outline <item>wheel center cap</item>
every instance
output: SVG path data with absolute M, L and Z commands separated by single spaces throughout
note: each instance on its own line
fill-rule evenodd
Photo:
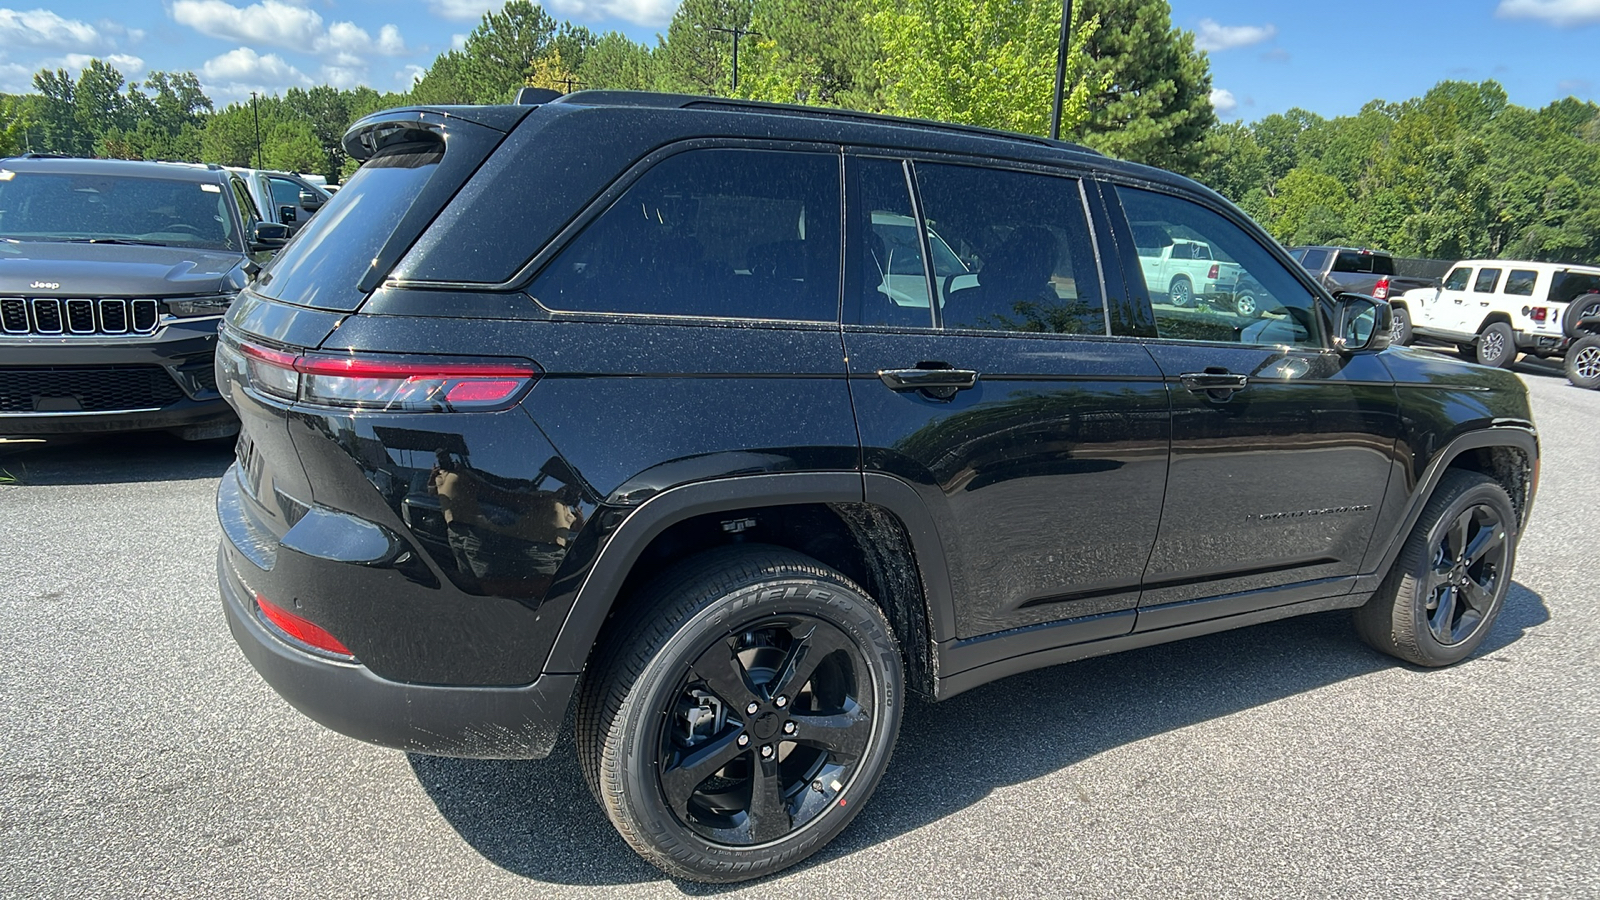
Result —
M 770 711 L 757 716 L 751 724 L 751 730 L 759 741 L 768 741 L 779 732 L 781 725 L 780 715 Z

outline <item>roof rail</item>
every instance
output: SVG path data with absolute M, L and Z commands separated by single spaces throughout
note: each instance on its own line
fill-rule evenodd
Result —
M 559 96 L 544 102 L 607 106 L 639 106 L 659 108 L 701 109 L 816 118 L 843 119 L 870 124 L 929 129 L 995 139 L 1024 142 L 1100 156 L 1100 152 L 1082 145 L 1033 135 L 975 126 L 843 109 L 728 98 L 669 94 L 641 91 L 584 90 Z

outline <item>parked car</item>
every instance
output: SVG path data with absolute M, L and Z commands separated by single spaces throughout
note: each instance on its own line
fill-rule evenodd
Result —
M 1296 615 L 1348 607 L 1373 647 L 1422 666 L 1450 665 L 1474 653 L 1500 613 L 1536 487 L 1538 444 L 1524 386 L 1514 375 L 1387 345 L 1389 305 L 1366 296 L 1330 296 L 1244 213 L 1191 180 L 1045 139 L 848 112 L 661 94 L 578 92 L 532 106 L 414 108 L 379 112 L 354 123 L 343 143 L 364 166 L 229 311 L 217 360 L 219 383 L 244 422 L 236 462 L 218 488 L 220 596 L 238 646 L 271 686 L 311 718 L 351 736 L 416 753 L 487 757 L 545 757 L 575 701 L 576 754 L 593 794 L 631 847 L 672 875 L 709 882 L 755 878 L 804 860 L 848 825 L 883 775 L 909 695 L 941 700 L 1020 671 Z M 1246 323 L 1151 303 L 1171 282 L 1147 283 L 1133 222 L 1200 245 L 1248 272 L 1274 316 Z M 911 311 L 890 277 L 940 278 L 933 230 L 963 262 L 939 301 Z M 908 224 L 915 240 L 894 240 L 909 273 L 874 256 Z
M 227 167 L 241 178 L 266 221 L 283 224 L 289 227 L 291 234 L 296 231 L 332 197 L 322 176 L 310 176 L 287 172 L 236 167 Z
M 1395 341 L 1402 344 L 1410 344 L 1413 315 L 1407 303 L 1399 297 L 1409 290 L 1438 287 L 1439 282 L 1435 279 L 1403 276 L 1396 273 L 1393 256 L 1386 252 L 1372 249 L 1331 246 L 1304 246 L 1291 248 L 1290 254 L 1330 292 L 1347 291 L 1389 301 L 1393 308 Z
M 288 237 L 283 226 L 262 222 L 241 180 L 216 166 L 25 156 L 0 160 L 0 434 L 74 434 L 137 430 L 169 430 L 189 440 L 222 437 L 237 431 L 237 419 L 216 389 L 213 362 L 217 323 L 252 272 Z
M 1197 300 L 1215 298 L 1239 278 L 1239 270 L 1232 262 L 1214 258 L 1211 245 L 1204 241 L 1172 236 L 1161 223 L 1135 222 L 1133 226 L 1133 236 L 1145 282 L 1154 290 L 1164 292 L 1168 303 L 1179 308 L 1191 307 Z
M 1600 314 L 1600 268 L 1541 262 L 1494 260 L 1467 260 L 1456 263 L 1439 289 L 1408 291 L 1403 300 L 1412 309 L 1414 338 L 1425 342 L 1457 346 L 1463 356 L 1489 366 L 1509 367 L 1523 351 L 1542 358 L 1562 356 L 1580 331 L 1577 323 L 1584 317 Z

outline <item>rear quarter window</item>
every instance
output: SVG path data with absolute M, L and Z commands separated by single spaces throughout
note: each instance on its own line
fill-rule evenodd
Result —
M 1532 296 L 1535 290 L 1537 273 L 1531 270 L 1512 270 L 1507 277 L 1504 292 L 1509 295 L 1524 296 Z
M 840 159 L 833 154 L 720 148 L 687 151 L 664 159 L 645 173 L 549 263 L 530 286 L 529 293 L 548 309 L 563 311 L 801 321 L 835 321 L 838 313 L 840 258 Z

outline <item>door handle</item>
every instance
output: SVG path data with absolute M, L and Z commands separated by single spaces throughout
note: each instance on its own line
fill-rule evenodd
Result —
M 897 392 L 920 391 L 935 399 L 948 400 L 954 397 L 958 391 L 976 387 L 979 376 L 978 371 L 949 368 L 922 367 L 916 368 L 879 370 L 878 376 L 884 385 Z
M 1241 374 L 1230 373 L 1223 371 L 1207 371 L 1198 373 L 1187 373 L 1180 375 L 1180 381 L 1186 389 L 1195 392 L 1222 392 L 1229 395 L 1233 392 L 1244 389 L 1248 383 L 1248 376 Z

